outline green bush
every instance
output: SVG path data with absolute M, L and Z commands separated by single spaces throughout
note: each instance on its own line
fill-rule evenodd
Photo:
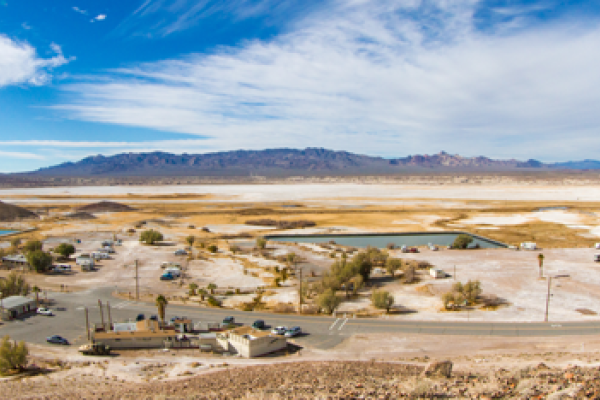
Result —
M 67 259 L 76 252 L 76 251 L 75 247 L 71 244 L 66 243 L 62 243 L 54 249 L 54 253 L 58 254 Z
M 459 249 L 465 249 L 472 243 L 473 239 L 474 238 L 469 235 L 465 234 L 459 234 L 454 241 L 452 245 L 452 248 Z
M 385 309 L 388 314 L 390 309 L 394 303 L 394 298 L 389 292 L 382 290 L 375 290 L 372 294 L 372 304 L 377 308 L 381 309 Z
M 52 265 L 53 260 L 51 255 L 40 250 L 35 250 L 27 253 L 26 258 L 29 264 L 36 272 L 41 273 L 48 271 Z
M 210 297 L 207 300 L 207 302 L 210 306 L 215 307 L 221 307 L 221 301 L 220 301 L 212 296 L 208 296 Z
M 0 344 L 0 372 L 4 373 L 13 370 L 18 371 L 22 371 L 27 364 L 29 352 L 27 346 L 24 341 L 17 342 L 10 340 L 10 336 L 4 336 Z
M 140 242 L 152 245 L 163 240 L 164 238 L 162 234 L 158 231 L 156 231 L 152 229 L 145 231 L 141 233 L 140 238 Z
M 209 245 L 207 248 L 209 252 L 213 253 L 217 253 L 218 252 L 218 248 L 217 246 L 213 244 L 214 245 Z
M 41 251 L 43 247 L 43 245 L 41 241 L 33 240 L 26 242 L 24 246 L 23 245 L 23 250 L 26 254 L 27 253 L 35 251 Z

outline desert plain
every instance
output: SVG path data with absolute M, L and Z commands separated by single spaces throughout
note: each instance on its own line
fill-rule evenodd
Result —
M 335 320 L 337 316 L 404 321 L 490 322 L 549 323 L 600 321 L 600 264 L 594 262 L 595 244 L 600 241 L 600 184 L 588 178 L 557 182 L 512 178 L 491 180 L 425 181 L 394 183 L 278 182 L 274 183 L 137 186 L 91 186 L 1 189 L 0 200 L 35 211 L 41 218 L 1 223 L 0 228 L 23 232 L 0 239 L 0 246 L 8 249 L 12 238 L 41 240 L 50 248 L 64 242 L 75 243 L 78 253 L 95 251 L 103 241 L 118 238 L 123 242 L 109 260 L 101 260 L 96 271 L 81 272 L 72 261 L 73 273 L 58 275 L 24 274 L 28 282 L 47 293 L 78 292 L 109 286 L 115 299 L 132 300 L 136 289 L 135 262 L 138 266 L 140 301 L 151 303 L 159 293 L 167 296 L 169 303 L 201 310 L 209 306 L 188 288 L 191 283 L 202 289 L 215 284 L 214 294 L 224 309 L 243 310 L 261 292 L 261 312 L 294 314 L 300 297 L 298 267 L 305 274 L 303 284 L 309 286 L 326 274 L 332 264 L 353 251 L 340 245 L 295 244 L 269 241 L 262 252 L 256 249 L 256 239 L 269 234 L 342 234 L 463 231 L 504 243 L 512 248 L 453 250 L 441 247 L 436 251 L 421 245 L 418 253 L 402 253 L 400 249 L 382 249 L 391 257 L 427 266 L 416 270 L 416 278 L 408 284 L 379 268 L 372 271 L 371 282 L 340 303 L 335 316 L 320 315 Z M 311 341 L 299 342 L 303 350 L 278 358 L 235 360 L 188 354 L 171 355 L 154 352 L 129 352 L 103 365 L 87 363 L 78 373 L 63 366 L 81 366 L 88 361 L 71 349 L 59 351 L 32 343 L 32 351 L 41 363 L 63 358 L 65 365 L 52 367 L 60 372 L 28 380 L 49 397 L 59 397 L 65 380 L 81 381 L 81 393 L 94 397 L 93 383 L 111 381 L 125 393 L 138 385 L 159 381 L 189 382 L 210 379 L 207 374 L 232 374 L 232 368 L 295 362 L 370 361 L 405 363 L 421 367 L 432 359 L 451 359 L 459 369 L 487 376 L 494 382 L 473 397 L 503 390 L 495 371 L 502 368 L 513 371 L 536 368 L 543 362 L 556 372 L 577 365 L 596 369 L 600 364 L 600 346 L 593 335 L 506 339 L 499 337 L 361 333 L 349 335 L 331 349 L 311 347 Z M 457 282 L 480 281 L 483 297 L 496 299 L 494 304 L 446 310 L 441 297 Z M 387 290 L 395 299 L 390 314 L 371 305 L 372 290 Z M 311 221 L 314 226 L 288 230 L 251 223 L 257 220 L 288 221 Z M 150 247 L 139 242 L 140 231 L 155 228 L 164 235 L 164 244 Z M 182 264 L 183 277 L 174 281 L 160 281 L 163 262 Z M 85 216 L 79 208 L 104 202 L 131 207 L 125 211 L 88 211 Z M 269 389 L 265 382 L 260 392 L 261 398 L 295 398 Z M 293 272 L 283 277 L 278 272 L 289 266 L 285 257 L 292 252 L 298 257 Z M 354 377 L 349 388 L 335 388 L 334 397 L 345 398 L 342 389 L 364 393 Z M 174 249 L 188 249 L 188 236 L 196 237 L 189 256 L 175 256 Z M 444 270 L 447 277 L 438 280 L 429 275 L 429 266 Z M 423 390 L 415 380 L 396 395 Z M 537 251 L 516 250 L 522 242 L 536 242 Z M 234 392 L 233 397 L 254 398 L 251 389 Z M 573 386 L 570 381 L 544 393 L 556 392 Z M 20 396 L 28 396 L 12 383 L 5 385 Z M 319 293 L 307 294 L 306 303 L 312 304 Z M 180 385 L 175 399 L 189 395 Z M 109 398 L 103 387 L 95 397 Z M 543 269 L 539 267 L 539 253 L 544 255 Z M 207 251 L 209 245 L 217 246 L 217 252 Z M 570 391 L 582 398 L 580 389 Z M 141 373 L 140 366 L 153 365 Z M 435 382 L 426 387 L 435 392 Z

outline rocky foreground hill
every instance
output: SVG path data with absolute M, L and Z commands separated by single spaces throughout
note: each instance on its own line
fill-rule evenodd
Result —
M 574 366 L 563 368 L 552 368 L 542 364 L 532 367 L 486 371 L 453 371 L 446 376 L 447 369 L 438 370 L 432 369 L 432 374 L 424 374 L 423 367 L 399 363 L 367 362 L 302 362 L 246 367 L 231 367 L 180 380 L 138 384 L 130 383 L 108 376 L 84 374 L 56 380 L 42 376 L 16 381 L 6 381 L 0 383 L 3 398 L 20 399 L 45 399 L 74 398 L 97 399 L 341 399 L 453 398 L 464 399 L 561 399 L 565 398 L 588 399 L 600 399 L 600 369 Z M 61 368 L 77 369 L 79 363 L 63 364 Z

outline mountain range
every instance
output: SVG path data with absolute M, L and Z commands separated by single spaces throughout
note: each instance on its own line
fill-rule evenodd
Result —
M 560 169 L 600 169 L 600 162 L 593 160 L 547 164 L 532 159 L 525 161 L 511 160 L 497 160 L 486 157 L 463 157 L 442 152 L 432 155 L 412 155 L 407 157 L 390 159 L 319 148 L 293 149 L 282 148 L 261 150 L 244 150 L 199 154 L 175 154 L 163 152 L 141 153 L 125 153 L 109 156 L 98 155 L 88 157 L 76 162 L 69 162 L 41 169 L 27 174 L 31 176 L 91 176 L 102 177 L 125 176 L 247 176 L 255 175 L 274 176 L 309 175 L 345 175 L 392 174 L 405 172 L 432 171 L 504 171 Z

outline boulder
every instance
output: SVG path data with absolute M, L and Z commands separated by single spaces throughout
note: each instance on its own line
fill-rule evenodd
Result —
M 453 364 L 450 360 L 443 361 L 433 361 L 428 364 L 423 372 L 422 371 L 422 376 L 428 376 L 426 377 L 435 376 L 439 376 L 448 378 L 451 376 Z

